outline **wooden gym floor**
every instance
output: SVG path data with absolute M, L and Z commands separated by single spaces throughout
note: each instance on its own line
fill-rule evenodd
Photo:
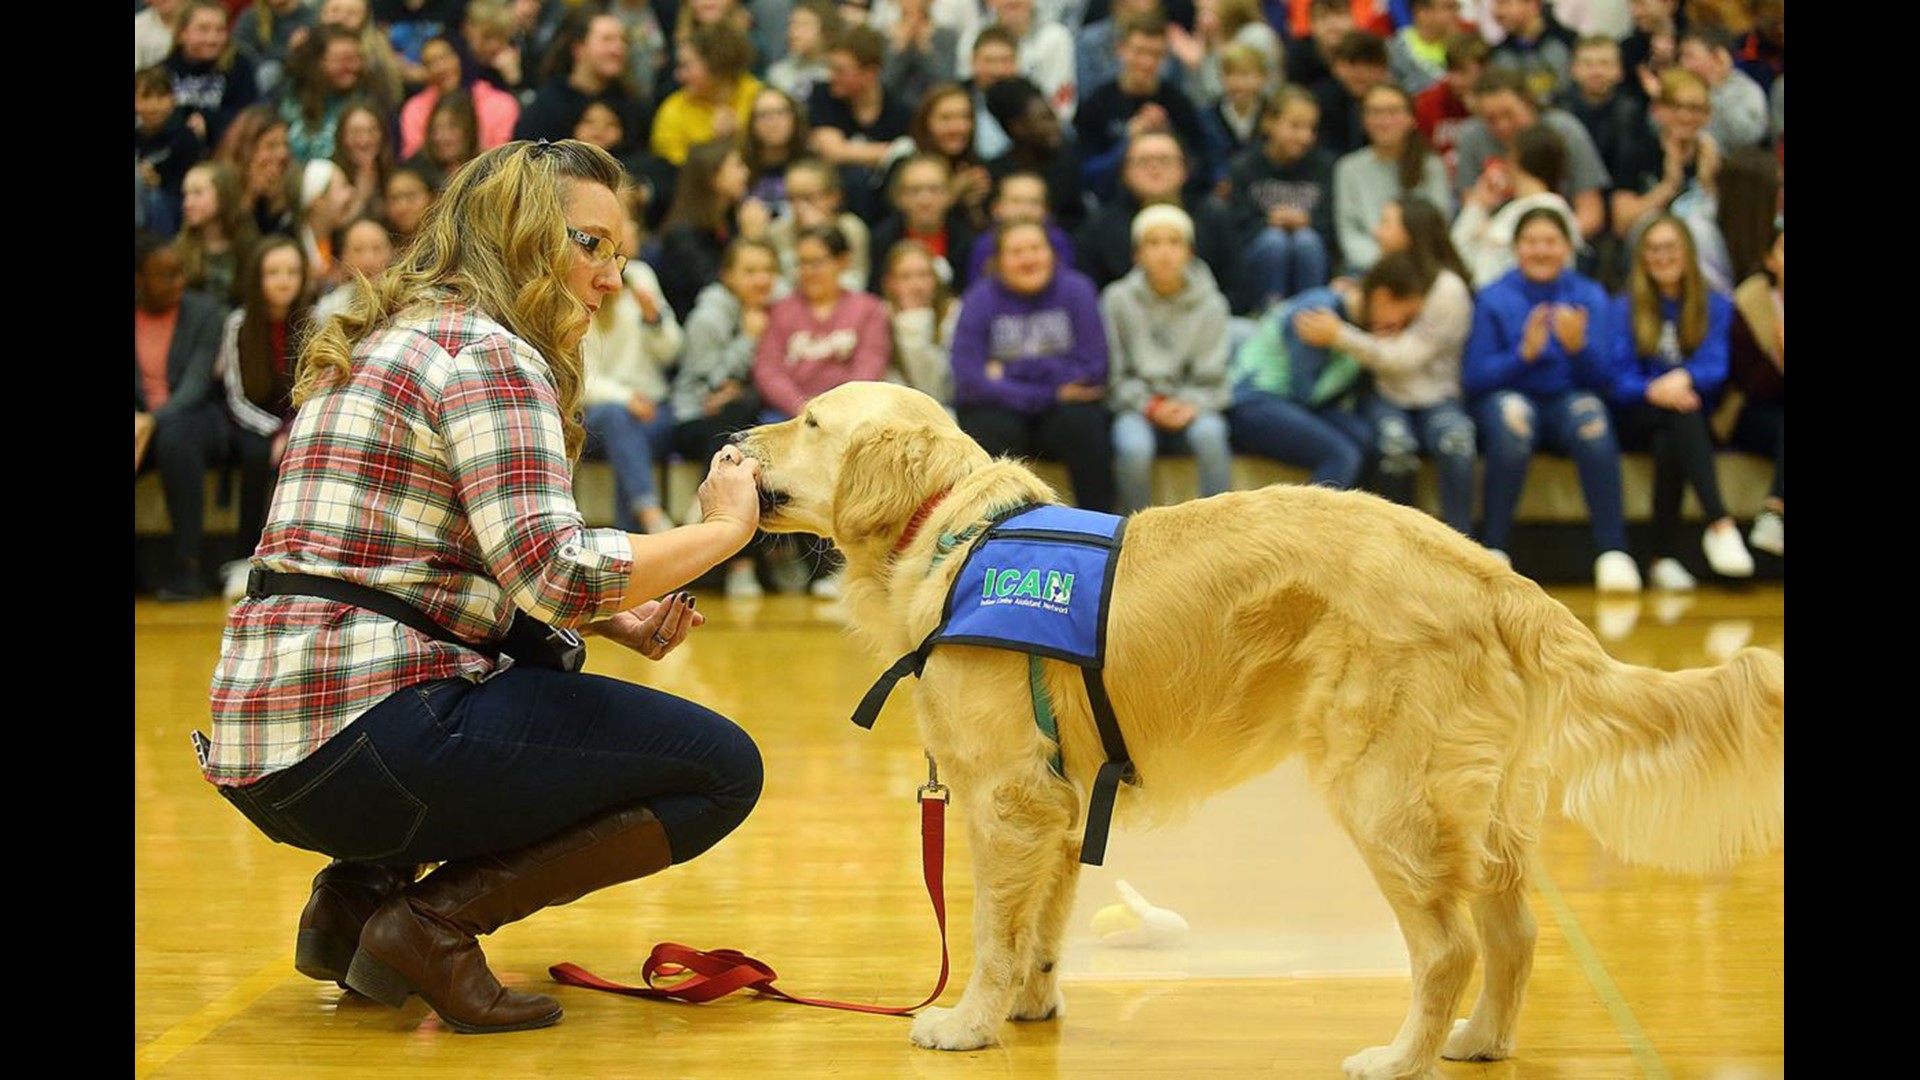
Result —
M 224 606 L 135 604 L 135 1078 L 530 1077 L 1163 1078 L 1210 1076 L 1336 1077 L 1344 1055 L 1391 1039 L 1407 1001 L 1406 959 L 1384 905 L 1293 766 L 1224 796 L 1190 822 L 1158 832 L 1116 832 L 1105 868 L 1084 874 L 1065 966 L 1066 1015 L 1060 1022 L 1005 1026 L 1001 1047 L 944 1055 L 911 1048 L 904 1020 L 807 1008 L 743 995 L 705 1006 L 658 1004 L 551 985 L 545 968 L 564 960 L 630 983 L 655 942 L 737 948 L 771 963 L 790 993 L 904 1006 L 924 996 L 936 976 L 938 942 L 920 878 L 913 791 L 926 775 L 904 691 L 869 734 L 846 718 L 882 665 L 859 653 L 824 601 L 777 595 L 747 607 L 703 596 L 709 626 L 659 666 L 597 645 L 591 668 L 691 696 L 733 717 L 756 736 L 768 765 L 763 801 L 742 829 L 696 862 L 538 914 L 484 941 L 493 968 L 508 982 L 556 993 L 568 1015 L 555 1029 L 469 1038 L 443 1031 L 418 999 L 395 1011 L 300 977 L 291 966 L 294 924 L 322 857 L 268 842 L 199 779 L 186 734 L 203 723 Z M 1539 852 L 1534 904 L 1542 932 L 1515 1060 L 1489 1065 L 1443 1064 L 1448 1078 L 1690 1077 L 1738 1080 L 1784 1075 L 1784 852 L 1699 880 L 1623 866 L 1567 821 L 1551 816 Z M 1554 590 L 1622 659 L 1668 669 L 1704 665 L 1745 643 L 1784 648 L 1784 590 L 1758 588 L 1601 602 L 1590 590 Z M 1116 901 L 1113 879 L 1122 877 L 1193 924 L 1192 941 L 1175 951 L 1103 948 L 1089 927 L 1092 912 Z M 971 882 L 963 827 L 949 825 L 948 916 L 957 937 L 947 1003 L 956 1000 L 970 963 Z

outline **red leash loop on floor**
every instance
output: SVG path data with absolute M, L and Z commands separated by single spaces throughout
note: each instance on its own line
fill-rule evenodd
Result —
M 778 974 L 766 963 L 730 948 L 705 951 L 670 942 L 657 944 L 642 968 L 642 986 L 630 986 L 604 979 L 570 962 L 550 966 L 549 974 L 558 983 L 653 1000 L 675 1000 L 698 1004 L 717 999 L 743 989 L 797 1004 L 883 1015 L 909 1015 L 938 999 L 948 980 L 950 967 L 944 899 L 944 816 L 948 789 L 932 781 L 920 790 L 923 860 L 923 877 L 941 935 L 942 961 L 937 985 L 924 1001 L 910 1007 L 889 1007 L 798 997 L 774 986 Z M 678 980 L 662 987 L 656 980 Z

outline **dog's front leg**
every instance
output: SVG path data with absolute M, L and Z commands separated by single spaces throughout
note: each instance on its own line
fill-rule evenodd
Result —
M 1072 816 L 1068 805 L 1044 790 L 1052 785 L 1026 778 L 1006 780 L 970 799 L 969 823 L 975 878 L 974 961 L 971 976 L 958 1004 L 952 1008 L 930 1008 L 918 1014 L 911 1029 L 913 1043 L 932 1049 L 967 1050 L 993 1044 L 999 1024 L 1011 1013 L 1015 994 L 1035 960 L 1041 927 L 1041 904 L 1055 900 L 1061 865 L 1061 839 Z

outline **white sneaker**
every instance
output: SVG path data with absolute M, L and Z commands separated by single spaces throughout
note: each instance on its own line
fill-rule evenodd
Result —
M 1744 578 L 1752 576 L 1755 568 L 1752 557 L 1741 537 L 1736 526 L 1729 522 L 1720 527 L 1709 527 L 1703 535 L 1702 546 L 1710 567 L 1718 574 L 1731 578 Z
M 1756 517 L 1747 541 L 1753 549 L 1769 553 L 1779 557 L 1784 557 L 1784 518 L 1782 514 L 1771 510 L 1764 510 Z
M 813 597 L 821 599 L 835 600 L 841 597 L 841 575 L 838 571 L 815 579 L 810 583 L 808 590 Z
M 1602 592 L 1638 592 L 1642 590 L 1642 579 L 1636 563 L 1630 555 L 1623 551 L 1614 550 L 1601 553 L 1594 563 L 1595 587 Z
M 726 573 L 724 589 L 725 595 L 729 600 L 750 600 L 764 597 L 764 590 L 752 565 L 730 567 Z
M 1696 580 L 1677 559 L 1669 557 L 1656 560 L 1650 568 L 1650 577 L 1653 587 L 1660 590 L 1685 592 L 1694 590 L 1697 585 Z

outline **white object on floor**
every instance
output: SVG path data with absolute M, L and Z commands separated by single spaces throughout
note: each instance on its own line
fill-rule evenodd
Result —
M 1116 880 L 1114 884 L 1123 902 L 1103 908 L 1094 915 L 1091 927 L 1099 937 L 1102 945 L 1125 948 L 1153 948 L 1177 946 L 1186 942 L 1192 931 L 1185 919 L 1173 911 L 1152 905 L 1134 888 L 1124 880 Z
M 1696 580 L 1677 559 L 1667 557 L 1656 560 L 1650 569 L 1650 579 L 1654 588 L 1669 591 L 1683 592 L 1695 590 L 1697 584 Z
M 1642 582 L 1638 568 L 1631 555 L 1623 551 L 1614 550 L 1601 553 L 1594 563 L 1595 584 L 1597 589 L 1603 592 L 1641 592 Z

